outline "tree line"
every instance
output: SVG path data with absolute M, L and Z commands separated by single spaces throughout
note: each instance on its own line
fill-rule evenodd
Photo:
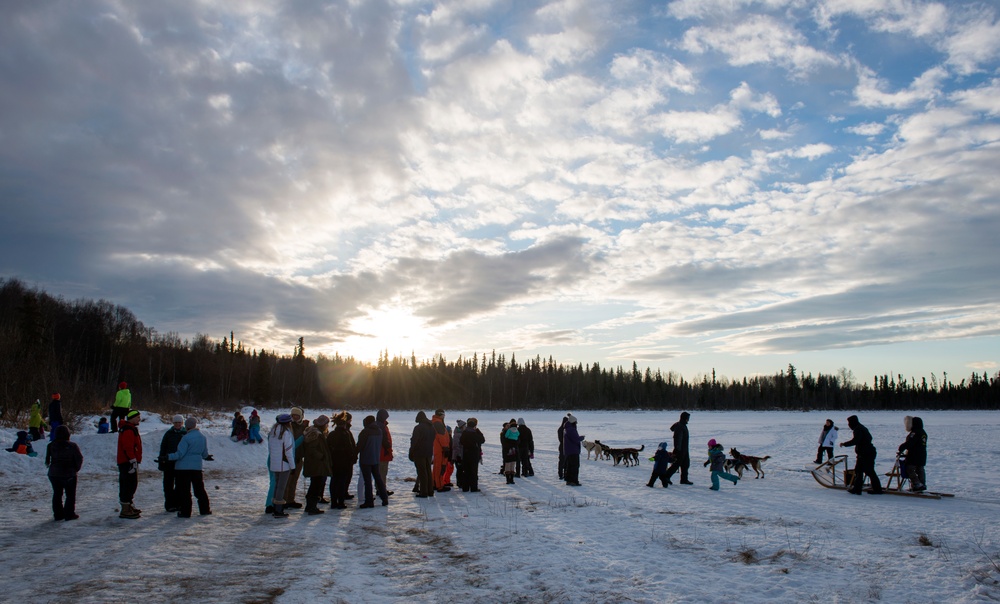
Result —
M 834 375 L 802 373 L 791 364 L 771 375 L 757 375 L 736 380 L 717 378 L 715 370 L 690 381 L 675 373 L 632 366 L 602 367 L 598 363 L 567 365 L 539 356 L 522 360 L 492 350 L 448 361 L 440 354 L 429 360 L 383 354 L 374 365 L 336 354 L 307 356 L 304 338 L 300 338 L 291 355 L 248 348 L 231 333 L 220 341 L 199 333 L 191 342 L 173 333 L 162 334 L 140 322 L 130 310 L 103 300 L 64 301 L 12 279 L 0 280 L 0 419 L 11 421 L 22 418 L 32 402 L 60 391 L 67 412 L 93 412 L 109 408 L 120 380 L 128 382 L 137 408 L 170 410 L 174 408 L 229 409 L 244 403 L 268 408 L 296 405 L 318 408 L 369 409 L 380 407 L 395 409 L 463 408 L 468 409 L 687 409 L 691 410 L 922 409 L 1000 409 L 1000 374 L 974 373 L 956 383 L 946 373 L 918 378 L 884 374 L 873 376 L 872 383 L 860 382 L 844 367 Z

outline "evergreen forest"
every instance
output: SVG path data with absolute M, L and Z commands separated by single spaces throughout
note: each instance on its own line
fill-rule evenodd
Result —
M 128 382 L 136 408 L 169 411 L 175 408 L 230 409 L 242 404 L 270 408 L 294 405 L 324 409 L 554 409 L 789 410 L 830 409 L 1000 409 L 1000 373 L 958 377 L 879 375 L 860 381 L 844 367 L 834 375 L 803 373 L 791 364 L 770 375 L 737 379 L 717 378 L 714 368 L 691 382 L 672 372 L 630 366 L 602 367 L 597 363 L 564 365 L 550 357 L 518 358 L 491 350 L 449 360 L 439 355 L 425 361 L 383 354 L 375 365 L 344 356 L 307 355 L 305 339 L 301 337 L 290 355 L 246 347 L 232 332 L 219 341 L 201 333 L 191 341 L 147 327 L 128 309 L 104 300 L 67 301 L 30 288 L 17 279 L 0 279 L 0 420 L 8 422 L 23 420 L 31 403 L 38 398 L 46 403 L 51 392 L 60 392 L 67 413 L 99 412 L 110 407 L 120 381 Z

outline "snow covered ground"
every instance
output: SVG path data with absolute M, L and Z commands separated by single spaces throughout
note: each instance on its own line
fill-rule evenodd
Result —
M 507 486 L 499 475 L 499 424 L 513 416 L 510 412 L 448 411 L 448 423 L 476 415 L 487 438 L 480 493 L 451 492 L 424 501 L 411 496 L 413 466 L 406 459 L 414 412 L 393 412 L 390 418 L 397 459 L 390 467 L 389 488 L 395 491 L 388 508 L 333 510 L 315 517 L 295 511 L 284 521 L 263 514 L 267 486 L 266 447 L 230 443 L 228 416 L 203 423 L 215 461 L 206 463 L 206 480 L 214 515 L 183 520 L 163 511 L 160 475 L 152 462 L 167 424 L 154 415 L 141 423 L 145 452 L 136 504 L 144 513 L 138 521 L 117 518 L 116 435 L 74 434 L 85 456 L 78 492 L 77 521 L 53 522 L 42 447 L 37 459 L 0 451 L 0 566 L 0 593 L 6 602 L 380 602 L 403 601 L 522 602 L 971 602 L 1000 600 L 1000 487 L 998 483 L 1000 412 L 921 412 L 929 439 L 928 486 L 957 495 L 954 499 L 930 500 L 893 496 L 856 496 L 820 487 L 808 472 L 823 419 L 831 417 L 841 429 L 840 442 L 850 438 L 845 412 L 693 412 L 690 424 L 693 486 L 645 487 L 652 465 L 647 459 L 678 417 L 674 412 L 578 412 L 580 433 L 612 445 L 645 445 L 641 466 L 629 468 L 583 459 L 580 488 L 567 487 L 556 478 L 556 430 L 563 412 L 520 412 L 535 433 L 535 475 Z M 709 437 L 749 454 L 770 455 L 764 480 L 745 479 L 710 492 L 708 472 L 701 464 Z M 879 449 L 879 473 L 889 471 L 895 449 L 905 438 L 901 412 L 860 412 Z M 0 444 L 10 447 L 15 431 L 2 429 Z M 261 412 L 266 425 L 278 411 Z M 310 418 L 330 410 L 306 410 Z M 365 412 L 354 412 L 356 428 Z

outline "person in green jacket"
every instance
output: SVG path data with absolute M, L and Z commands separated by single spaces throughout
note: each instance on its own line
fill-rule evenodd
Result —
M 120 420 L 125 419 L 132 406 L 131 401 L 131 394 L 126 382 L 122 381 L 119 386 L 111 412 L 110 424 L 112 432 L 118 432 L 118 429 Z
M 42 416 L 42 408 L 39 400 L 37 400 L 31 405 L 29 420 L 29 433 L 33 441 L 41 440 L 44 436 L 44 431 L 48 426 Z

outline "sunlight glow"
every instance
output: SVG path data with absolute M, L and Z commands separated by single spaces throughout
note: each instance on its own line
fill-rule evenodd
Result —
M 365 316 L 351 322 L 350 329 L 356 334 L 349 337 L 338 348 L 342 354 L 353 356 L 360 361 L 377 363 L 380 352 L 388 351 L 389 357 L 398 356 L 408 357 L 413 350 L 418 353 L 429 345 L 429 334 L 423 320 L 415 317 L 410 309 L 398 306 L 386 308 L 370 309 Z

